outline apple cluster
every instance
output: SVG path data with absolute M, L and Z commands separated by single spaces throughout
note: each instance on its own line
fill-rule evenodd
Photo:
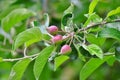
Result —
M 63 40 L 63 36 L 59 34 L 58 33 L 58 27 L 54 25 L 50 26 L 47 28 L 47 30 L 49 34 L 53 35 L 53 36 L 51 40 L 52 43 L 54 44 L 58 44 L 62 42 Z M 66 54 L 71 53 L 72 50 L 70 46 L 66 44 L 62 46 L 60 50 L 60 54 Z

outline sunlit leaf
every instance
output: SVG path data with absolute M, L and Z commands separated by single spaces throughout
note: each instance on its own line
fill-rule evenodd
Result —
M 97 15 L 98 14 L 93 13 L 89 15 L 87 20 L 84 24 L 84 27 L 88 27 L 86 26 L 92 23 L 101 22 L 102 22 L 102 18 Z
M 34 16 L 35 14 L 35 13 L 24 8 L 20 8 L 16 9 L 10 12 L 7 16 L 3 18 L 1 24 L 3 28 L 5 31 L 9 31 L 11 28 L 12 27 L 16 24 L 20 22 L 25 19 L 29 18 L 30 16 Z
M 107 64 L 110 66 L 114 66 L 113 65 L 116 59 L 115 60 L 115 56 L 112 57 L 107 60 Z
M 0 56 L 0 62 L 4 61 L 3 60 L 2 56 L 1 58 Z
M 71 2 L 71 4 L 64 12 L 61 23 L 61 28 L 64 32 L 65 30 L 65 26 L 67 26 L 67 22 L 70 21 L 72 21 L 73 15 L 74 6 Z
M 112 56 L 106 56 L 106 57 L 101 60 L 102 59 L 94 58 L 90 59 L 83 67 L 80 72 L 80 80 L 86 80 L 92 73 L 93 72 L 107 60 Z
M 10 13 L 11 11 L 22 6 L 18 5 L 14 5 L 12 6 L 11 6 L 1 12 L 0 16 L 0 20 Z
M 41 51 L 35 61 L 34 65 L 34 69 L 33 69 L 36 80 L 39 80 L 39 76 L 40 76 L 42 71 L 44 67 L 47 62 L 48 59 L 54 48 L 53 46 L 48 46 L 50 47 L 47 47 Z
M 117 9 L 110 11 L 107 15 L 107 17 L 109 17 L 117 14 L 120 13 L 120 7 L 117 8 Z
M 97 37 L 96 36 L 92 34 L 88 34 L 86 37 L 87 41 L 92 44 L 97 44 L 95 45 L 102 46 L 103 45 L 106 39 L 105 38 Z
M 89 14 L 92 14 L 99 0 L 92 0 L 91 4 L 90 2 L 89 10 Z
M 37 28 L 32 28 L 28 29 L 25 31 L 24 31 L 17 35 L 16 40 L 15 38 L 14 49 L 15 49 L 24 44 L 25 42 L 27 47 L 28 46 L 35 42 L 41 41 L 42 39 L 42 34 L 39 28 L 35 27 Z
M 12 68 L 9 78 L 9 80 L 21 80 L 22 76 L 26 69 L 28 65 L 31 61 L 31 59 L 27 58 L 28 59 L 24 59 L 17 62 Z
M 85 50 L 89 50 L 88 51 L 91 55 L 95 55 L 101 59 L 103 58 L 103 53 L 102 49 L 98 46 L 94 44 L 91 44 L 85 47 L 88 48 Z
M 54 69 L 55 70 L 62 64 L 67 60 L 69 59 L 69 57 L 64 55 L 62 55 L 60 56 L 55 58 L 55 63 L 54 66 L 55 64 Z

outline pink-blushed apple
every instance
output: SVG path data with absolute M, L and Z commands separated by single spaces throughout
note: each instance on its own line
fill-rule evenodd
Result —
M 50 26 L 47 28 L 48 33 L 52 34 L 53 35 L 57 34 L 58 30 L 58 27 L 54 25 Z
M 63 45 L 60 51 L 60 54 L 67 54 L 71 53 L 72 50 L 70 46 L 66 44 L 64 45 Z
M 62 35 L 57 35 L 55 36 L 51 39 L 52 43 L 56 44 L 61 43 L 63 38 Z

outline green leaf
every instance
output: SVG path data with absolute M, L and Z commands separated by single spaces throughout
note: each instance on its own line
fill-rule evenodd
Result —
M 64 32 L 65 30 L 65 26 L 67 26 L 68 21 L 71 22 L 73 18 L 73 13 L 72 15 L 74 8 L 74 6 L 71 2 L 71 4 L 64 12 L 61 23 L 61 28 Z
M 12 68 L 9 78 L 9 80 L 21 80 L 22 76 L 28 65 L 31 61 L 31 59 L 27 58 L 28 59 L 24 59 L 17 62 Z
M 101 60 L 102 59 L 94 58 L 90 59 L 83 67 L 80 72 L 80 80 L 86 80 L 92 73 L 93 72 L 101 65 L 112 56 L 106 56 L 106 57 Z
M 73 13 L 74 7 L 74 6 L 71 2 L 71 5 L 64 11 L 64 15 L 68 14 L 69 13 Z
M 55 58 L 54 70 L 56 71 L 57 68 L 67 60 L 69 59 L 69 57 L 64 55 L 62 55 L 60 56 Z
M 22 6 L 19 5 L 13 5 L 9 7 L 1 12 L 0 16 L 0 20 L 3 18 L 13 10 Z
M 41 40 L 42 40 L 42 36 L 43 36 L 39 28 L 37 27 L 33 28 L 32 28 L 25 30 L 27 31 L 24 31 L 17 35 L 14 45 L 14 49 L 16 49 L 17 48 L 25 43 L 26 43 L 26 45 L 27 47 L 35 42 L 37 42 Z
M 113 38 L 119 40 L 120 40 L 120 31 L 116 30 L 118 29 L 110 28 L 103 28 L 103 30 L 98 33 L 98 37 Z
M 81 53 L 79 49 L 81 46 L 78 44 L 73 43 L 78 53 L 79 57 L 82 61 L 86 61 L 85 58 Z
M 92 14 L 99 0 L 92 0 L 91 4 L 90 2 L 89 10 L 89 14 Z
M 102 18 L 97 15 L 98 14 L 93 13 L 91 14 L 90 14 L 87 20 L 84 24 L 84 27 L 87 27 L 88 24 L 95 23 L 102 22 Z
M 116 59 L 115 60 L 115 56 L 113 56 L 107 60 L 107 63 L 109 66 L 113 66 L 114 63 Z
M 45 65 L 43 70 L 39 78 L 39 80 L 47 80 L 51 79 L 52 73 L 54 71 L 51 71 L 50 64 L 51 63 L 46 63 L 46 65 Z M 36 79 L 32 79 L 30 80 L 34 80 Z
M 1 58 L 0 56 L 0 62 L 4 61 L 3 60 L 2 56 Z
M 94 44 L 89 45 L 87 47 L 89 52 L 93 55 L 95 55 L 101 59 L 103 59 L 103 53 L 102 49 L 98 46 Z
M 120 7 L 117 8 L 117 9 L 110 11 L 107 15 L 107 17 L 109 17 L 117 14 L 120 13 Z
M 5 31 L 9 31 L 11 28 L 12 27 L 16 24 L 20 22 L 25 19 L 30 18 L 28 17 L 33 16 L 36 14 L 34 13 L 33 12 L 28 10 L 24 8 L 19 8 L 17 9 L 16 9 L 10 12 L 7 16 L 3 18 L 1 24 L 3 28 Z
M 80 46 L 79 50 L 84 57 L 92 57 L 92 56 L 88 51 L 85 45 L 81 45 L 81 48 Z
M 39 80 L 39 76 L 40 76 L 42 71 L 44 67 L 47 62 L 48 59 L 54 48 L 53 46 L 48 46 L 50 47 L 47 47 L 41 51 L 36 59 L 34 64 L 34 68 L 33 69 L 36 80 Z
M 113 22 L 115 23 L 110 23 L 106 24 L 106 27 L 110 28 L 114 28 L 120 31 L 120 22 Z
M 89 44 L 91 45 L 85 46 L 87 51 L 92 55 L 95 55 L 101 59 L 103 59 L 103 53 L 102 49 L 98 46 L 94 44 Z
M 120 46 L 119 46 L 115 48 L 115 56 L 118 61 L 120 61 Z
M 43 36 L 42 35 L 43 40 L 50 40 L 52 38 L 50 36 L 46 34 L 42 34 Z
M 97 44 L 95 45 L 102 46 L 103 45 L 106 39 L 101 37 L 97 37 L 93 34 L 88 34 L 86 37 L 87 41 L 92 44 Z

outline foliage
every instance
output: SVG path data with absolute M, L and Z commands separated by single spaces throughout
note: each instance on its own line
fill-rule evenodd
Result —
M 84 80 L 88 79 L 93 80 L 98 80 L 98 78 L 101 80 L 111 80 L 104 77 L 108 76 L 112 79 L 116 80 L 120 79 L 119 75 L 118 75 L 120 71 L 115 67 L 116 73 L 112 74 L 117 76 L 110 76 L 107 70 L 110 70 L 110 66 L 120 65 L 119 60 L 120 62 L 120 30 L 119 26 L 120 20 L 120 9 L 119 0 L 116 0 L 116 6 L 112 6 L 111 9 L 104 9 L 108 6 L 105 5 L 110 3 L 115 0 L 106 1 L 102 0 L 93 0 L 90 2 L 86 0 L 65 0 L 67 1 L 62 0 L 54 1 L 54 0 L 47 2 L 47 0 L 31 0 L 27 1 L 21 0 L 0 0 L 0 7 L 6 5 L 6 6 L 0 9 L 0 54 L 0 80 L 7 80 L 5 79 L 14 80 L 44 80 L 42 79 L 49 80 L 79 80 Z M 60 50 L 62 46 L 68 44 L 70 50 L 69 53 L 61 54 Z M 57 26 L 58 30 L 53 34 L 50 34 L 47 29 L 50 25 Z M 60 35 L 61 35 L 60 41 L 55 34 Z M 107 72 L 99 71 L 105 68 Z M 59 42 L 52 41 L 55 36 L 55 40 L 58 40 Z M 103 4 L 102 9 L 104 10 L 101 10 L 99 5 L 101 5 Z M 98 74 L 93 74 L 96 72 Z M 65 50 L 69 48 L 63 49 Z

